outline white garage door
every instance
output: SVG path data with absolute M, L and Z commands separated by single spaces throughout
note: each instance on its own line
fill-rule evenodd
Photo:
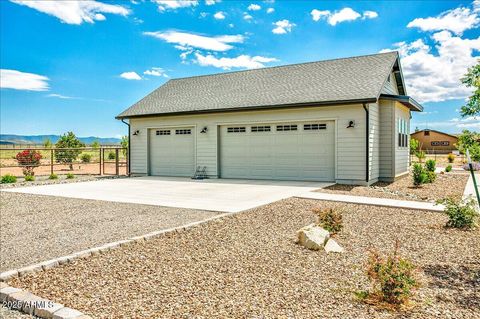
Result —
M 195 130 L 191 127 L 179 127 L 177 128 L 165 128 L 151 129 L 149 139 L 149 168 L 150 175 L 167 176 L 193 176 L 195 164 Z
M 277 179 L 282 180 L 296 180 L 335 181 L 335 139 L 334 134 L 335 130 L 333 121 L 300 122 L 268 124 L 253 124 L 224 126 L 220 127 L 220 173 L 222 178 Z

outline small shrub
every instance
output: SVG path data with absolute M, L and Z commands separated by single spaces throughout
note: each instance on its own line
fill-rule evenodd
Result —
M 472 167 L 474 171 L 480 171 L 480 162 L 478 163 L 472 163 Z M 470 169 L 468 162 L 467 164 L 464 164 L 463 169 L 469 171 Z
M 371 250 L 367 265 L 367 275 L 372 285 L 372 291 L 357 293 L 357 296 L 372 304 L 389 309 L 396 309 L 408 304 L 416 288 L 420 286 L 417 277 L 417 269 L 411 261 L 400 256 L 398 251 L 399 245 L 397 241 L 393 252 L 390 256 L 382 257 L 376 250 Z
M 82 163 L 90 163 L 92 156 L 91 154 L 87 153 L 83 153 L 80 158 Z
M 455 155 L 453 153 L 449 153 L 447 157 L 447 159 L 449 163 L 453 163 L 455 159 Z
M 425 159 L 426 155 L 424 151 L 419 151 L 415 153 L 415 155 L 418 159 L 420 163 L 421 161 L 422 163 L 423 159 Z
M 472 198 L 457 201 L 451 198 L 448 198 L 437 202 L 445 205 L 445 213 L 449 219 L 446 225 L 446 227 L 465 229 L 472 229 L 476 227 L 478 222 L 479 214 L 476 210 L 476 201 Z
M 113 160 L 117 157 L 116 156 L 115 152 L 112 151 L 108 153 L 108 158 L 109 160 Z
M 16 154 L 16 159 L 19 165 L 23 167 L 23 173 L 25 176 L 30 175 L 34 176 L 34 168 L 38 167 L 40 165 L 40 161 L 42 157 L 41 153 L 35 150 L 33 150 L 27 149 Z
M 74 174 L 70 173 L 67 173 L 66 178 L 69 179 L 74 179 L 75 178 Z
M 340 232 L 343 227 L 343 223 L 342 214 L 340 211 L 329 208 L 325 209 L 314 209 L 313 211 L 318 217 L 318 224 L 325 229 L 329 231 L 332 235 Z
M 416 162 L 413 166 L 413 184 L 418 187 L 426 182 L 427 182 L 427 175 L 424 169 L 421 164 L 417 163 Z
M 448 165 L 445 169 L 445 172 L 450 172 L 452 169 L 452 165 Z
M 58 177 L 57 174 L 53 173 L 49 175 L 49 179 L 51 180 L 55 180 L 59 178 Z
M 426 175 L 426 181 L 424 182 L 428 183 L 432 183 L 435 182 L 437 176 L 435 172 L 432 172 L 427 170 L 425 171 Z
M 13 183 L 17 182 L 17 180 L 16 176 L 10 174 L 6 174 L 1 177 L 0 183 L 5 184 L 9 183 Z
M 435 172 L 436 164 L 435 160 L 430 159 L 426 161 L 425 166 L 426 170 L 430 172 Z
M 30 182 L 36 181 L 35 180 L 35 176 L 33 175 L 25 175 L 25 181 Z

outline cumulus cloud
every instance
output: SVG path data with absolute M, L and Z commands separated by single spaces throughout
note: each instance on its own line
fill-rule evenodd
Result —
M 221 0 L 205 0 L 205 5 L 210 6 L 215 4 L 221 2 Z
M 448 30 L 458 35 L 462 34 L 466 30 L 474 28 L 478 26 L 480 22 L 480 18 L 478 15 L 478 1 L 471 10 L 470 8 L 461 7 L 451 10 L 446 11 L 435 17 L 421 18 L 416 18 L 407 25 L 408 28 L 418 28 L 423 31 L 433 31 Z
M 247 9 L 250 11 L 257 11 L 261 9 L 261 6 L 257 4 L 250 4 Z
M 326 20 L 328 24 L 334 26 L 339 23 L 356 20 L 360 18 L 365 19 L 372 19 L 378 17 L 378 13 L 374 11 L 364 11 L 363 15 L 349 7 L 347 7 L 337 11 L 332 12 L 329 10 L 321 10 L 313 9 L 310 13 L 314 21 L 318 21 L 322 19 Z
M 131 12 L 126 8 L 119 5 L 108 4 L 93 0 L 77 1 L 73 0 L 67 1 L 62 1 L 44 0 L 40 1 L 22 0 L 11 0 L 11 2 L 28 7 L 49 15 L 54 16 L 61 20 L 63 22 L 69 24 L 79 25 L 85 22 L 90 23 L 94 23 L 94 21 L 103 21 L 107 19 L 104 14 L 113 14 L 126 16 Z
M 266 10 L 267 14 L 273 13 L 275 10 L 274 8 L 269 8 Z
M 218 20 L 222 20 L 225 19 L 225 13 L 221 11 L 218 11 L 220 12 L 216 12 L 214 15 L 214 18 Z
M 283 34 L 290 33 L 292 28 L 297 25 L 295 25 L 295 24 L 286 19 L 282 20 L 280 20 L 274 23 L 273 23 L 276 27 L 271 31 L 275 34 Z
M 218 58 L 214 56 L 209 54 L 205 56 L 197 52 L 195 55 L 196 58 L 194 62 L 195 62 L 202 66 L 211 66 L 222 69 L 227 70 L 234 68 L 243 68 L 252 69 L 264 67 L 264 63 L 268 63 L 278 61 L 277 59 L 258 56 L 241 55 L 237 57 L 233 58 L 229 58 L 225 57 Z
M 48 77 L 32 73 L 20 72 L 22 71 L 7 69 L 0 69 L 0 88 L 5 89 L 25 90 L 30 91 L 45 91 L 49 89 L 48 83 L 49 79 Z
M 411 127 L 415 127 L 424 128 L 422 127 L 433 129 L 441 129 L 442 131 L 446 131 L 450 132 L 457 133 L 465 129 L 474 130 L 480 130 L 480 122 L 478 118 L 470 117 L 465 118 L 453 118 L 449 120 L 441 121 L 426 122 L 423 120 L 412 120 Z
M 133 71 L 129 71 L 131 72 L 125 72 L 121 74 L 120 73 L 120 77 L 128 80 L 140 80 L 142 79 L 140 75 Z
M 177 44 L 176 48 L 181 48 L 185 49 L 191 48 L 195 48 L 214 51 L 226 51 L 231 49 L 234 47 L 229 43 L 242 43 L 245 38 L 241 35 L 227 35 L 215 36 L 213 37 L 178 31 L 170 30 L 171 31 L 159 32 L 161 31 L 153 32 L 144 32 L 144 35 L 151 36 L 165 41 L 168 43 L 172 43 Z
M 152 0 L 157 4 L 159 11 L 163 12 L 169 10 L 174 10 L 182 8 L 193 7 L 198 5 L 198 1 L 196 0 Z
M 244 13 L 243 19 L 248 21 L 253 19 L 254 18 L 250 15 L 246 13 Z
M 154 76 L 158 77 L 162 76 L 165 77 L 169 77 L 162 68 L 158 67 L 153 67 L 149 70 L 147 70 L 142 73 L 145 75 Z

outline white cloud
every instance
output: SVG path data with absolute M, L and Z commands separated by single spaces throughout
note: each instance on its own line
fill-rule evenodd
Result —
M 274 8 L 269 8 L 266 10 L 267 14 L 273 13 L 275 10 Z
M 133 71 L 129 72 L 125 72 L 121 74 L 120 73 L 120 77 L 128 80 L 140 80 L 142 79 L 140 75 Z
M 296 25 L 288 20 L 284 19 L 285 20 L 280 20 L 274 23 L 273 24 L 277 27 L 272 30 L 272 32 L 275 34 L 283 34 L 290 33 L 292 28 Z
M 57 98 L 62 99 L 77 99 L 76 97 L 72 97 L 59 94 L 48 94 L 47 97 Z
M 196 59 L 195 62 L 202 66 L 211 66 L 228 70 L 232 68 L 243 68 L 252 69 L 264 67 L 264 63 L 268 63 L 278 61 L 277 59 L 258 56 L 241 55 L 235 58 L 228 58 L 224 57 L 218 58 L 210 54 L 205 56 L 197 52 L 195 55 Z
M 241 43 L 244 41 L 244 37 L 241 35 L 228 35 L 216 36 L 212 37 L 177 31 L 169 30 L 171 31 L 161 32 L 160 31 L 154 32 L 144 32 L 144 36 L 145 35 L 151 36 L 165 41 L 169 43 L 173 43 L 181 46 L 185 48 L 193 47 L 196 48 L 214 51 L 226 51 L 231 49 L 234 47 L 229 43 Z
M 474 65 L 480 56 L 474 55 L 474 51 L 480 50 L 480 37 L 472 39 L 465 39 L 454 35 L 448 31 L 442 31 L 433 34 L 430 38 L 432 45 L 425 43 L 423 39 L 419 39 L 410 43 L 402 42 L 394 44 L 394 49 L 399 51 L 401 58 L 401 63 L 407 86 L 408 94 L 422 102 L 435 102 L 456 99 L 463 99 L 470 95 L 472 90 L 461 84 L 460 80 L 467 71 L 468 68 Z M 433 53 L 432 46 L 434 46 L 437 53 Z M 390 51 L 390 49 L 380 51 L 383 52 Z
M 318 21 L 322 19 L 326 19 L 327 23 L 333 26 L 343 22 L 356 20 L 360 18 L 365 19 L 372 19 L 378 17 L 378 13 L 374 11 L 364 11 L 362 15 L 354 10 L 348 7 L 347 7 L 337 11 L 332 12 L 329 10 L 321 10 L 313 9 L 310 13 L 314 21 Z
M 420 18 L 416 18 L 407 25 L 408 28 L 418 28 L 423 31 L 432 31 L 449 30 L 456 34 L 462 34 L 466 30 L 474 28 L 478 26 L 480 22 L 480 18 L 478 15 L 478 11 L 477 2 L 472 10 L 468 8 L 461 7 L 443 12 L 436 17 Z
M 250 11 L 257 11 L 261 9 L 261 6 L 257 4 L 250 4 L 247 9 Z
M 102 21 L 107 18 L 102 13 L 114 14 L 119 15 L 126 16 L 131 12 L 126 8 L 119 5 L 106 4 L 98 1 L 92 0 L 79 1 L 74 0 L 66 1 L 58 1 L 48 0 L 36 1 L 10 0 L 11 2 L 29 7 L 36 10 L 56 17 L 65 23 L 79 25 L 85 22 L 90 23 L 94 23 L 94 21 Z
M 446 131 L 458 133 L 465 129 L 474 130 L 480 130 L 480 122 L 478 118 L 470 117 L 465 118 L 453 118 L 449 120 L 443 121 L 439 121 L 427 122 L 423 119 L 417 120 L 412 120 L 411 127 L 415 127 L 424 128 L 422 127 L 433 129 L 441 129 L 442 131 Z M 422 114 L 421 112 L 417 114 Z
M 234 28 L 234 24 L 232 23 L 231 23 L 227 25 L 231 28 Z
M 27 90 L 30 91 L 45 91 L 49 89 L 49 85 L 48 84 L 49 78 L 45 76 L 40 75 L 31 73 L 27 73 L 15 70 L 7 69 L 0 69 L 0 88 L 5 89 Z
M 215 4 L 221 2 L 221 0 L 205 0 L 205 5 L 210 6 Z
M 159 77 L 161 76 L 165 77 L 169 77 L 162 68 L 158 67 L 153 67 L 149 70 L 147 70 L 142 73 L 145 75 L 147 75 Z
M 198 1 L 196 0 L 153 0 L 158 6 L 159 11 L 163 12 L 169 10 L 174 10 L 182 8 L 193 7 L 198 5 Z
M 243 17 L 243 19 L 248 21 L 253 19 L 254 18 L 250 15 L 245 13 Z
M 225 19 L 225 13 L 221 11 L 218 12 L 214 14 L 214 18 L 218 20 L 222 20 Z

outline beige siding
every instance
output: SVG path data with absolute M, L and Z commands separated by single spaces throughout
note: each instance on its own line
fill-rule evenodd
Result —
M 354 105 L 323 107 L 312 107 L 292 109 L 257 111 L 204 114 L 185 116 L 169 116 L 131 119 L 131 131 L 140 130 L 139 136 L 131 136 L 132 152 L 131 157 L 133 174 L 148 174 L 147 133 L 148 128 L 156 128 L 168 126 L 181 126 L 194 125 L 196 129 L 196 166 L 206 166 L 208 175 L 212 177 L 218 176 L 218 129 L 220 125 L 251 123 L 266 123 L 313 120 L 334 120 L 336 124 L 335 140 L 336 148 L 336 179 L 354 182 L 363 182 L 365 178 L 365 112 L 361 104 Z M 349 120 L 355 120 L 355 128 L 346 129 Z M 205 126 L 209 128 L 206 134 L 199 134 L 200 130 Z
M 395 176 L 402 175 L 408 171 L 409 161 L 409 142 L 407 147 L 399 147 L 398 145 L 399 119 L 401 118 L 407 121 L 408 129 L 407 127 L 407 132 L 409 132 L 410 126 L 410 112 L 408 108 L 401 104 L 395 101 L 395 145 L 394 143 L 395 151 Z
M 382 90 L 382 94 L 398 95 L 398 89 L 394 74 L 392 72 L 390 75 L 390 81 L 387 80 Z
M 379 145 L 380 150 L 379 154 L 380 170 L 379 174 L 380 179 L 388 180 L 392 179 L 395 175 L 393 167 L 394 167 L 395 147 L 395 139 L 394 134 L 395 130 L 394 123 L 394 102 L 389 100 L 380 100 L 379 105 L 380 138 Z
M 369 169 L 370 173 L 369 177 L 369 181 L 374 182 L 379 179 L 380 164 L 379 160 L 380 144 L 380 136 L 379 113 L 379 108 L 378 104 L 369 104 L 368 108 L 369 110 Z

